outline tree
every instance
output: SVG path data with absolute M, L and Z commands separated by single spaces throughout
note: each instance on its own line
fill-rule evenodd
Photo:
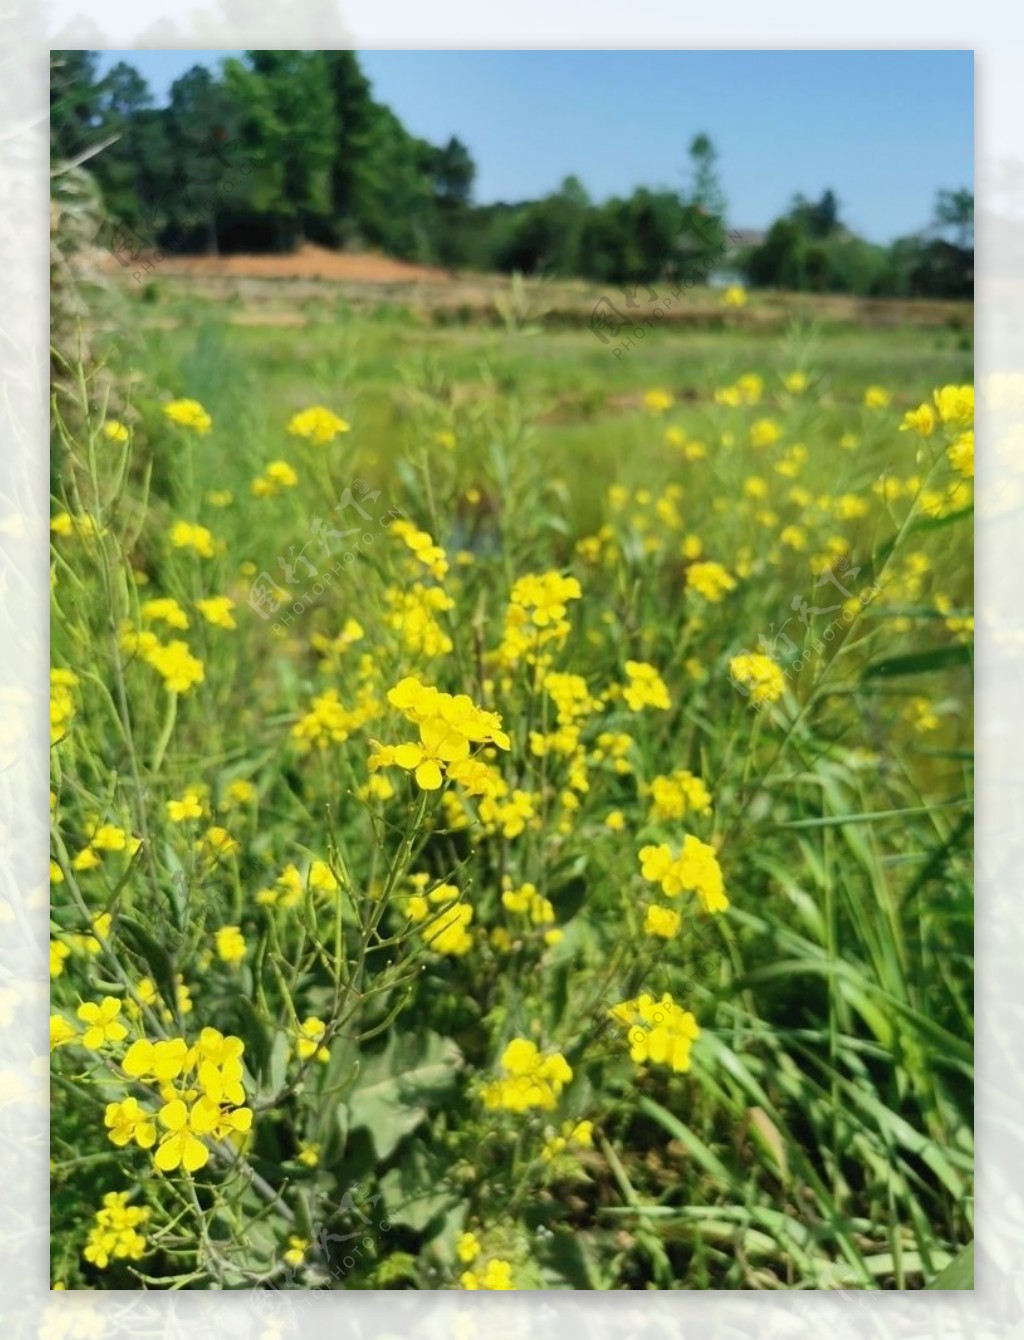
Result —
M 436 151 L 434 173 L 437 200 L 446 206 L 466 207 L 469 203 L 476 170 L 473 160 L 465 146 L 453 136 L 444 147 Z
M 365 240 L 403 258 L 427 261 L 433 259 L 435 212 L 433 171 L 435 149 L 425 141 L 410 135 L 391 109 L 381 104 L 372 103 L 369 110 L 364 151 L 357 161 L 353 185 L 352 213 Z
M 691 142 L 689 152 L 692 168 L 692 182 L 688 196 L 683 202 L 700 207 L 706 214 L 718 219 L 724 219 L 726 204 L 718 173 L 718 155 L 710 138 L 701 132 Z
M 837 198 L 831 189 L 826 189 L 818 203 L 809 206 L 806 215 L 806 224 L 810 236 L 816 239 L 824 239 L 836 232 L 839 226 Z
M 249 51 L 244 61 L 232 60 L 225 63 L 225 84 L 245 111 L 241 136 L 258 161 L 253 188 L 253 203 L 271 216 L 277 246 L 288 247 L 303 239 L 306 215 L 326 213 L 330 206 L 331 169 L 335 156 L 336 118 L 325 53 L 300 51 Z
M 330 173 L 330 192 L 335 240 L 340 243 L 356 228 L 357 196 L 361 168 L 368 151 L 375 111 L 370 84 L 360 68 L 357 55 L 353 51 L 340 50 L 323 53 L 334 110 L 335 128 L 335 144 Z
M 806 256 L 807 244 L 804 230 L 791 215 L 776 220 L 769 230 L 762 245 L 752 251 L 747 263 L 747 276 L 752 284 L 763 287 L 802 289 L 806 282 Z
M 148 143 L 150 138 L 142 118 L 153 102 L 147 83 L 131 65 L 119 61 L 100 83 L 98 108 L 105 135 L 116 135 L 115 143 L 97 157 L 95 172 L 104 190 L 107 207 L 117 217 L 138 221 L 140 203 L 147 194 Z
M 889 249 L 885 269 L 877 284 L 877 291 L 906 297 L 935 297 L 970 300 L 973 296 L 973 251 L 959 247 L 940 238 L 925 239 L 919 236 L 898 239 Z
M 468 150 L 457 138 L 452 137 L 447 144 L 433 153 L 433 186 L 436 209 L 434 248 L 438 259 L 449 267 L 464 261 L 466 250 L 465 230 L 469 213 L 471 192 L 476 169 Z
M 207 250 L 216 253 L 220 248 L 220 226 L 222 218 L 251 208 L 247 175 L 242 169 L 249 166 L 242 149 L 242 129 L 246 111 L 238 98 L 205 67 L 195 66 L 172 84 L 167 115 L 168 135 L 173 157 L 173 187 L 167 216 L 178 245 L 202 238 Z
M 954 245 L 963 250 L 973 250 L 974 242 L 974 195 L 964 188 L 956 191 L 940 190 L 937 197 L 934 213 L 933 224 L 937 232 L 952 231 L 954 235 Z

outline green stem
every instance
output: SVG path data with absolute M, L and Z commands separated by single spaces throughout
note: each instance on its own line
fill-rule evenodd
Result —
M 170 690 L 168 696 L 168 702 L 161 733 L 156 746 L 151 766 L 151 773 L 154 777 L 159 771 L 175 725 L 177 700 L 178 696 L 174 690 Z

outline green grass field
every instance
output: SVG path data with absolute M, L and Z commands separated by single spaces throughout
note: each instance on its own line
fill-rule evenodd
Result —
M 238 307 L 162 281 L 148 300 L 122 304 L 98 338 L 104 365 L 61 396 L 53 460 L 53 945 L 53 1279 L 69 1288 L 904 1289 L 931 1283 L 973 1238 L 972 483 L 963 464 L 974 401 L 935 390 L 972 383 L 972 347 L 962 327 L 837 325 L 797 303 L 783 325 L 655 329 L 619 358 L 584 327 L 545 325 L 539 293 L 506 307 L 503 324 L 425 324 L 397 302 L 369 311 L 338 300 L 306 305 L 304 326 L 237 324 Z M 200 402 L 213 426 L 172 421 L 164 407 L 178 397 Z M 323 405 L 349 427 L 321 418 L 322 444 L 293 415 Z M 925 403 L 937 412 L 903 431 L 904 415 Z

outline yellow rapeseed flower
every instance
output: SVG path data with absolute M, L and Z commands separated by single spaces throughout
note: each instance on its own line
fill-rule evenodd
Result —
M 460 1277 L 460 1285 L 467 1290 L 513 1290 L 511 1263 L 500 1258 L 491 1258 L 482 1272 L 464 1271 Z
M 654 414 L 661 414 L 673 407 L 674 397 L 669 393 L 661 389 L 652 389 L 645 392 L 643 398 L 644 409 Z
M 700 1030 L 695 1017 L 675 1003 L 671 995 L 666 992 L 658 1002 L 646 992 L 636 999 L 621 1002 L 609 1011 L 609 1016 L 626 1028 L 631 1059 L 638 1065 L 649 1064 L 666 1065 L 678 1074 L 689 1071 L 692 1043 L 698 1039 Z
M 119 999 L 106 995 L 99 1003 L 87 1002 L 80 1005 L 77 1010 L 77 1017 L 87 1025 L 82 1037 L 82 1043 L 88 1050 L 97 1050 L 108 1042 L 119 1042 L 127 1036 L 128 1030 L 118 1019 L 122 1003 Z
M 647 908 L 643 929 L 645 933 L 667 939 L 673 938 L 678 931 L 681 920 L 680 914 L 676 910 L 665 908 L 656 904 L 651 904 Z
M 749 690 L 751 701 L 757 704 L 776 702 L 782 696 L 785 685 L 785 677 L 781 668 L 771 657 L 757 653 L 742 653 L 729 661 L 730 676 L 736 684 Z
M 318 1018 L 311 1016 L 306 1018 L 300 1026 L 298 1038 L 296 1042 L 296 1050 L 300 1059 L 306 1060 L 314 1057 L 319 1063 L 326 1064 L 330 1058 L 329 1050 L 320 1043 L 326 1032 L 326 1024 Z
M 947 385 L 934 392 L 933 399 L 940 418 L 944 426 L 955 431 L 961 431 L 974 426 L 974 389 L 972 385 L 963 385 L 959 386 Z
M 112 419 L 105 422 L 102 429 L 103 435 L 110 441 L 119 444 L 124 444 L 129 440 L 130 432 L 127 426 L 118 420 Z
M 189 628 L 189 620 L 186 612 L 173 597 L 161 597 L 148 600 L 140 605 L 140 615 L 143 623 L 162 622 L 170 627 L 182 630 Z
M 669 710 L 671 703 L 667 688 L 656 669 L 649 664 L 630 660 L 625 667 L 629 681 L 623 689 L 623 696 L 630 711 L 639 712 L 648 706 L 660 710 Z
M 198 401 L 184 398 L 170 401 L 162 407 L 164 415 L 174 423 L 191 429 L 201 435 L 207 433 L 212 425 L 212 418 Z
M 204 812 L 201 794 L 195 789 L 188 789 L 180 798 L 172 799 L 166 802 L 166 808 L 169 820 L 175 823 L 180 823 L 189 820 L 202 818 Z
M 720 603 L 726 593 L 735 589 L 737 584 L 735 579 L 722 564 L 712 561 L 699 561 L 691 564 L 686 572 L 688 589 L 692 589 L 710 603 Z
M 563 1087 L 573 1078 L 573 1072 L 560 1052 L 545 1054 L 532 1041 L 524 1038 L 514 1038 L 506 1047 L 500 1062 L 504 1075 L 481 1089 L 481 1098 L 486 1108 L 521 1113 L 535 1107 L 550 1111 L 555 1107 Z
M 214 544 L 212 534 L 206 527 L 181 520 L 177 520 L 171 527 L 170 538 L 172 545 L 176 548 L 186 548 L 191 549 L 201 557 L 210 558 L 214 557 Z
M 350 431 L 350 424 L 323 406 L 314 406 L 293 415 L 287 425 L 287 431 L 292 435 L 305 438 L 317 445 L 326 445 L 340 434 Z
M 215 932 L 215 944 L 217 955 L 221 960 L 230 964 L 235 964 L 244 959 L 247 951 L 245 940 L 238 926 L 228 925 L 220 928 Z
M 900 427 L 900 431 L 911 431 L 923 438 L 929 437 L 933 432 L 938 422 L 936 412 L 929 403 L 923 403 L 915 409 L 908 411 L 904 414 Z
M 203 618 L 212 625 L 231 630 L 237 627 L 236 623 L 232 615 L 235 604 L 234 600 L 226 596 L 216 596 L 196 600 L 196 606 Z

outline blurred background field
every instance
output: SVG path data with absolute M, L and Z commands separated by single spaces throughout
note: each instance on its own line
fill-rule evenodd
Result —
M 260 281 L 254 294 L 240 278 L 213 292 L 205 279 L 182 274 L 152 279 L 145 290 L 118 274 L 115 291 L 125 304 L 103 326 L 115 348 L 124 339 L 122 321 L 128 312 L 132 332 L 121 347 L 146 351 L 138 360 L 148 383 L 189 384 L 203 402 L 217 397 L 240 428 L 236 459 L 216 463 L 223 488 L 259 465 L 258 426 L 332 385 L 359 414 L 376 441 L 369 465 L 389 471 L 395 459 L 405 457 L 420 433 L 413 383 L 434 377 L 451 407 L 461 410 L 492 394 L 521 391 L 529 400 L 535 433 L 553 472 L 567 472 L 573 483 L 567 504 L 573 525 L 594 522 L 598 497 L 615 481 L 658 487 L 675 466 L 644 403 L 644 390 L 655 386 L 674 396 L 687 431 L 700 439 L 716 419 L 714 390 L 755 368 L 769 383 L 802 366 L 814 371 L 816 442 L 810 447 L 831 487 L 861 488 L 886 467 L 890 437 L 874 433 L 876 447 L 856 455 L 840 451 L 838 439 L 863 422 L 871 438 L 876 417 L 862 408 L 864 386 L 881 383 L 892 388 L 894 410 L 912 409 L 920 382 L 941 385 L 969 380 L 973 357 L 973 311 L 969 304 L 876 302 L 880 317 L 856 299 L 787 294 L 757 296 L 740 312 L 723 309 L 720 298 L 692 297 L 676 327 L 651 330 L 618 358 L 586 325 L 598 291 L 584 288 L 564 319 L 552 318 L 562 296 L 556 286 L 540 281 L 491 281 L 492 290 L 478 306 L 414 282 L 389 282 L 384 300 L 369 281 L 330 287 L 285 279 Z M 716 467 L 697 471 L 703 487 L 728 491 L 734 482 Z M 481 296 L 473 281 L 458 281 L 470 295 Z

